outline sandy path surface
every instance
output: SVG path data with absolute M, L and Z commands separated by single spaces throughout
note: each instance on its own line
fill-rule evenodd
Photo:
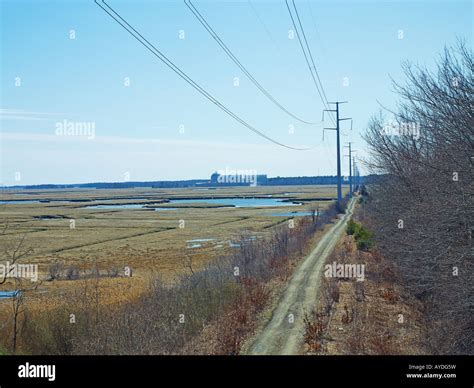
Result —
M 303 345 L 304 324 L 303 320 L 305 311 L 309 313 L 316 306 L 319 288 L 323 274 L 322 270 L 327 258 L 344 232 L 346 224 L 352 215 L 355 202 L 354 198 L 348 205 L 346 212 L 321 239 L 315 248 L 298 267 L 291 278 L 269 320 L 261 332 L 254 336 L 247 354 L 262 355 L 292 355 L 300 353 Z

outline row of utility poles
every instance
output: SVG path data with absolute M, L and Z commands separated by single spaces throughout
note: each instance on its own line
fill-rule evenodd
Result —
M 339 105 L 342 104 L 347 103 L 347 101 L 337 101 L 335 102 L 327 102 L 331 105 L 335 105 L 335 109 L 324 109 L 323 114 L 323 120 L 324 118 L 324 112 L 332 112 L 336 114 L 336 118 L 335 127 L 326 127 L 322 130 L 336 130 L 337 146 L 337 202 L 340 206 L 342 199 L 342 189 L 341 166 L 341 158 L 340 151 L 341 153 L 340 140 L 340 121 L 351 120 L 351 131 L 352 129 L 352 118 L 339 118 Z M 345 155 L 349 158 L 349 185 L 350 187 L 349 196 L 352 197 L 352 193 L 359 187 L 359 173 L 354 154 L 357 151 L 352 149 L 352 142 L 347 142 L 348 145 L 343 147 L 349 149 L 349 155 Z
M 348 148 L 349 154 L 344 156 L 349 158 L 349 177 L 350 193 L 350 197 L 352 197 L 352 192 L 359 191 L 360 179 L 359 171 L 357 161 L 356 163 L 356 158 L 353 154 L 357 152 L 356 150 L 352 149 L 353 142 L 348 142 L 344 148 Z

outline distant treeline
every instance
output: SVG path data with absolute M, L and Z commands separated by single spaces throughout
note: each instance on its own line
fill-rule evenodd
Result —
M 10 189 L 60 189 L 83 188 L 101 189 L 120 188 L 150 187 L 163 188 L 170 188 L 191 187 L 203 185 L 209 181 L 207 180 L 196 179 L 194 180 L 170 181 L 139 181 L 131 182 L 133 181 L 121 182 L 98 182 L 92 183 L 70 184 L 45 184 L 35 185 L 13 186 L 7 187 Z
M 337 185 L 337 176 L 315 176 L 311 177 L 305 176 L 300 177 L 279 177 L 269 178 L 265 185 L 271 186 L 286 185 Z M 366 182 L 367 177 L 359 177 L 359 181 L 363 179 Z M 345 181 L 343 179 L 343 184 L 349 184 L 349 180 Z
M 198 187 L 218 187 L 222 185 L 218 184 L 211 184 L 211 181 L 207 179 L 193 179 L 191 180 L 165 181 L 153 181 L 103 182 L 72 184 L 51 184 L 29 185 L 21 185 L 4 187 L 10 189 L 69 189 L 76 188 L 111 189 L 147 187 L 154 188 L 175 188 Z M 278 177 L 270 178 L 264 183 L 258 186 L 300 185 L 337 185 L 337 176 L 303 176 L 301 177 Z M 381 177 L 374 175 L 368 175 L 370 176 L 359 177 L 359 181 L 368 184 L 373 183 Z M 343 184 L 348 184 L 348 181 L 343 181 Z M 224 186 L 229 186 L 229 184 L 225 184 Z M 236 185 L 243 185 L 237 183 Z

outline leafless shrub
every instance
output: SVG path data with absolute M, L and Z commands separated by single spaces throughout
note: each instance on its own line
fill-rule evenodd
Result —
M 396 125 L 414 123 L 420 130 L 419 136 L 404 134 L 400 136 L 387 136 L 384 132 L 384 115 L 375 116 L 370 124 L 365 138 L 371 150 L 371 156 L 367 163 L 374 173 L 384 174 L 376 184 L 369 188 L 370 199 L 366 206 L 367 217 L 373 224 L 377 245 L 384 255 L 393 259 L 399 269 L 403 285 L 421 300 L 426 308 L 425 317 L 430 329 L 428 343 L 433 353 L 454 354 L 473 353 L 474 316 L 472 312 L 474 297 L 474 271 L 472 257 L 472 221 L 474 217 L 474 208 L 471 201 L 474 190 L 474 171 L 472 164 L 474 149 L 473 125 L 474 119 L 473 100 L 474 81 L 473 74 L 474 67 L 472 52 L 461 41 L 456 48 L 446 48 L 438 63 L 437 72 L 405 64 L 406 85 L 395 84 L 395 90 L 401 98 L 397 111 L 392 113 Z M 453 341 L 446 341 L 447 332 Z
M 353 321 L 354 311 L 351 307 L 350 310 L 346 304 L 344 306 L 344 310 L 343 314 L 341 318 L 342 323 L 347 324 L 351 323 Z
M 119 272 L 120 272 L 119 268 L 115 267 L 108 269 L 108 276 L 114 278 L 119 276 Z
M 305 325 L 304 342 L 308 345 L 310 353 L 317 353 L 323 351 L 324 341 L 324 337 L 327 329 L 328 321 L 328 316 L 321 312 L 314 312 L 310 315 L 305 312 L 303 320 Z
M 339 285 L 337 280 L 331 279 L 328 283 L 328 292 L 331 299 L 333 303 L 339 303 L 340 293 Z
M 364 286 L 362 282 L 354 282 L 353 284 L 355 297 L 356 301 L 361 302 L 365 300 Z
M 54 280 L 60 279 L 63 270 L 62 268 L 63 266 L 61 262 L 56 261 L 50 265 L 48 269 L 49 275 L 49 280 L 53 281 Z
M 77 267 L 70 265 L 66 270 L 65 274 L 65 278 L 68 280 L 75 280 L 79 278 L 79 270 Z
M 26 236 L 24 233 L 21 237 L 7 244 L 4 244 L 2 254 L 4 261 L 10 263 L 10 272 L 4 273 L 0 279 L 0 285 L 4 284 L 13 270 L 15 264 L 19 263 L 22 258 L 26 257 L 31 254 L 33 250 L 25 244 Z M 5 235 L 10 227 L 8 223 L 5 223 L 2 228 L 0 235 Z

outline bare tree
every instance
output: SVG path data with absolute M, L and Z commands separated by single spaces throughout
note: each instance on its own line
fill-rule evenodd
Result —
M 0 279 L 0 285 L 4 284 L 14 269 L 16 264 L 24 257 L 32 253 L 32 249 L 25 246 L 26 235 L 22 235 L 19 239 L 10 244 L 6 243 L 5 244 L 3 251 L 4 260 L 10 264 L 8 271 L 6 271 Z M 9 228 L 9 224 L 5 224 L 2 230 L 0 237 L 5 237 Z
M 474 294 L 473 289 L 472 232 L 474 216 L 472 197 L 474 190 L 474 171 L 472 167 L 472 157 L 474 153 L 473 72 L 474 68 L 472 52 L 460 41 L 455 48 L 446 48 L 439 60 L 435 72 L 408 64 L 403 65 L 407 81 L 405 85 L 394 83 L 394 88 L 400 99 L 397 110 L 380 114 L 372 118 L 365 137 L 371 152 L 366 163 L 374 173 L 382 174 L 378 182 L 370 188 L 370 199 L 367 205 L 367 219 L 376 233 L 377 244 L 388 257 L 394 260 L 400 269 L 406 286 L 425 304 L 430 344 L 433 353 L 468 353 L 473 351 L 474 316 L 473 311 Z M 393 121 L 387 126 L 389 116 Z
M 14 287 L 11 300 L 12 312 L 12 330 L 11 337 L 13 354 L 17 349 L 18 337 L 22 327 L 26 321 L 26 315 L 27 309 L 26 302 L 27 295 L 36 290 L 39 285 L 38 281 L 34 281 L 33 285 L 27 286 L 25 281 L 32 281 L 22 277 L 21 268 L 21 260 L 31 254 L 33 250 L 25 245 L 26 235 L 22 235 L 21 237 L 10 243 L 5 243 L 3 251 L 4 260 L 9 264 L 7 272 L 6 270 L 0 280 L 0 285 L 6 284 L 8 280 L 12 280 Z M 2 235 L 4 238 L 9 227 L 6 223 L 2 230 Z
M 34 284 L 30 286 L 26 286 L 26 281 L 31 281 L 18 276 L 14 278 L 15 290 L 12 299 L 12 352 L 15 353 L 17 349 L 18 337 L 21 332 L 21 328 L 26 324 L 27 314 L 27 303 L 26 305 L 28 295 L 36 291 L 40 283 L 35 281 Z

